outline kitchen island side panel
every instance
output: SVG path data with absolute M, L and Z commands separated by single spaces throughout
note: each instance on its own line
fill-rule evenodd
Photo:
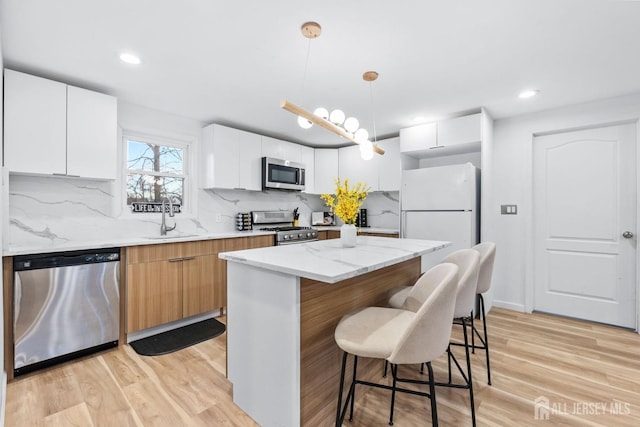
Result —
M 228 282 L 227 347 L 228 378 L 233 385 L 233 401 L 261 426 L 298 426 L 300 418 L 300 385 L 299 366 L 300 354 L 299 277 L 229 261 L 227 267 Z
M 332 284 L 304 278 L 300 279 L 300 373 L 301 413 L 300 426 L 328 426 L 334 423 L 335 418 L 342 353 L 335 343 L 334 334 L 337 325 L 342 316 L 355 309 L 370 306 L 387 306 L 388 290 L 396 287 L 413 285 L 420 274 L 420 256 L 391 266 Z M 377 360 L 360 358 L 358 368 L 359 377 L 379 382 L 382 371 L 382 363 Z M 351 372 L 351 357 L 347 372 Z

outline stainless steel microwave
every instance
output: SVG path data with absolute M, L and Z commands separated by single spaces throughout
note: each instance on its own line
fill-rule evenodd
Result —
M 305 168 L 303 164 L 295 162 L 267 157 L 262 157 L 262 190 L 275 189 L 297 191 L 301 191 L 305 189 Z

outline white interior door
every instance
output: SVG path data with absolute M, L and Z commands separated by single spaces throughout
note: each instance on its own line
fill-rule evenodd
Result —
M 534 196 L 535 276 L 534 309 L 547 312 L 631 328 L 636 328 L 636 134 L 635 125 L 629 124 L 536 137 L 534 141 Z

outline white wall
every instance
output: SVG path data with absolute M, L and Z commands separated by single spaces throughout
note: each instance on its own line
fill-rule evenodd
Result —
M 486 208 L 483 213 L 485 235 L 483 239 L 497 242 L 497 252 L 493 280 L 494 305 L 524 311 L 531 311 L 533 307 L 533 229 L 532 206 L 532 147 L 534 135 L 633 121 L 637 122 L 640 117 L 640 93 L 608 99 L 495 121 L 493 144 L 489 161 L 492 166 L 483 168 L 490 171 L 491 186 L 485 193 Z M 518 204 L 518 215 L 500 215 L 500 204 Z
M 0 372 L 2 372 L 0 380 L 0 426 L 4 426 L 6 395 L 6 371 L 4 371 L 4 316 L 0 316 L 0 339 L 3 344 L 2 352 L 0 352 Z M 0 173 L 0 178 L 2 181 L 0 189 L 0 249 L 1 251 L 3 244 L 3 228 L 1 224 L 4 224 L 3 215 L 5 211 L 3 207 L 5 202 L 4 198 L 5 190 L 4 173 Z M 3 93 L 3 72 L 0 78 L 0 118 L 3 117 Z M 2 147 L 3 137 L 3 121 L 0 119 L 0 147 Z M 0 71 L 3 71 L 2 46 L 2 42 L 0 38 Z M 0 292 L 0 307 L 4 307 L 3 302 L 3 292 Z M 0 275 L 0 289 L 3 289 L 2 273 Z M 0 166 L 3 162 L 2 155 L 4 151 L 0 150 Z

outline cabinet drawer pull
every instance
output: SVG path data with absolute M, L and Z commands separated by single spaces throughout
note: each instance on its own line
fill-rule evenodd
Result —
M 172 262 L 177 262 L 182 261 L 185 259 L 183 258 L 173 258 L 175 259 L 170 259 L 167 261 Z
M 193 256 L 190 256 L 192 257 L 185 257 L 181 259 L 184 261 L 193 260 L 197 257 Z

